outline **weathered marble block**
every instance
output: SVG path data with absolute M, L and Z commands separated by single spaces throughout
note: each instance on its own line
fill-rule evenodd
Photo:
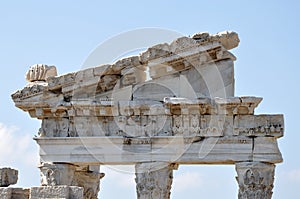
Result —
M 29 199 L 30 192 L 30 188 L 12 188 L 12 199 Z
M 265 136 L 269 136 L 278 138 L 283 136 L 284 124 L 284 120 L 283 115 L 279 114 L 277 115 L 237 115 L 234 119 L 234 127 L 235 135 L 261 136 L 259 137 Z
M 70 186 L 43 186 L 41 187 L 32 187 L 30 190 L 30 198 L 28 199 L 51 199 L 55 198 L 60 199 L 84 199 L 83 194 L 83 189 L 82 187 Z
M 30 188 L 2 188 L 1 186 L 0 191 L 0 198 L 3 199 L 29 199 Z
M 0 198 L 3 199 L 11 199 L 12 195 L 12 188 L 2 188 L 1 186 L 0 191 Z
M 42 64 L 34 64 L 36 65 L 32 65 L 26 74 L 26 80 L 30 82 L 39 81 L 47 81 L 45 80 L 49 77 L 57 76 L 57 71 L 55 66 L 49 66 Z
M 1 168 L 0 171 L 0 187 L 8 187 L 10 185 L 16 184 L 18 179 L 18 171 L 14 169 L 8 168 Z
M 48 186 L 67 185 L 72 185 L 74 174 L 76 168 L 74 165 L 66 163 L 62 163 L 58 164 L 49 163 L 45 162 L 39 167 L 41 171 L 41 185 L 44 186 Z

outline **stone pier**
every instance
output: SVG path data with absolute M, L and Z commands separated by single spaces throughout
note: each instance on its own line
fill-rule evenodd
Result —
M 30 189 L 30 198 L 45 198 L 50 197 L 96 199 L 100 188 L 100 179 L 105 175 L 98 169 L 102 165 L 136 165 L 136 190 L 138 199 L 166 199 L 170 198 L 174 170 L 181 164 L 231 164 L 236 166 L 239 189 L 239 199 L 270 199 L 272 194 L 275 164 L 283 162 L 276 140 L 284 135 L 284 119 L 282 114 L 255 114 L 255 108 L 263 101 L 261 97 L 249 96 L 235 97 L 234 62 L 237 58 L 229 51 L 239 45 L 238 33 L 227 31 L 216 34 L 198 33 L 191 37 L 181 37 L 168 44 L 160 44 L 150 47 L 139 55 L 123 58 L 112 64 L 101 65 L 58 76 L 56 67 L 39 64 L 31 66 L 26 76 L 28 83 L 24 88 L 15 92 L 12 97 L 16 106 L 26 112 L 32 117 L 41 120 L 41 126 L 34 139 L 40 147 L 41 186 Z M 9 195 L 9 190 L 1 189 L 1 195 L 5 190 Z

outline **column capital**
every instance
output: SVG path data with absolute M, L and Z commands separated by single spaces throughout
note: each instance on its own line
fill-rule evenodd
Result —
M 140 163 L 136 165 L 136 176 L 135 180 L 136 182 L 137 198 L 140 199 L 147 199 L 151 198 L 162 199 L 169 199 L 170 197 L 170 192 L 173 179 L 173 169 L 177 169 L 178 168 L 178 164 L 171 164 L 155 162 L 150 162 L 148 163 Z
M 239 185 L 239 193 L 238 198 L 241 199 L 271 199 L 274 179 L 274 174 L 275 166 L 274 164 L 258 162 L 242 162 L 240 163 L 236 163 L 236 170 L 238 175 L 236 178 Z

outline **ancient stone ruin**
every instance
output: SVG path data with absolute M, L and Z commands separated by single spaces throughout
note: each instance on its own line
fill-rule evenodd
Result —
M 236 97 L 234 93 L 234 62 L 236 58 L 229 50 L 238 46 L 239 40 L 237 33 L 226 31 L 218 34 L 198 33 L 191 37 L 181 37 L 169 44 L 165 43 L 152 46 L 138 56 L 123 58 L 114 63 L 90 68 L 58 76 L 55 67 L 39 64 L 31 67 L 25 77 L 29 83 L 22 89 L 11 95 L 17 107 L 27 112 L 30 116 L 42 121 L 38 136 L 34 138 L 40 148 L 40 159 L 41 185 L 24 190 L 23 198 L 55 198 L 96 199 L 100 188 L 100 181 L 105 175 L 98 170 L 101 165 L 135 165 L 137 199 L 169 199 L 173 176 L 173 170 L 182 164 L 232 164 L 236 167 L 239 190 L 238 199 L 270 199 L 272 194 L 275 164 L 283 161 L 277 143 L 277 138 L 283 137 L 284 125 L 283 115 L 255 115 L 254 110 L 263 98 L 250 96 Z M 13 193 L 18 192 L 17 188 L 0 188 L 0 198 L 15 198 Z M 1 173 L 1 185 L 9 185 L 10 180 Z

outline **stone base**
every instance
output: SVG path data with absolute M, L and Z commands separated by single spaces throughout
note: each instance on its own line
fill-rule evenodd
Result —
M 32 187 L 30 191 L 30 198 L 28 199 L 48 199 L 52 198 L 63 199 L 83 199 L 83 189 L 82 187 L 70 186 L 43 186 L 39 187 Z
M 30 190 L 29 188 L 12 188 L 12 199 L 27 199 L 29 198 Z
M 68 195 L 68 190 L 67 186 L 74 186 L 83 188 L 83 199 L 97 199 L 98 193 L 100 189 L 100 179 L 105 175 L 99 172 L 100 170 L 100 165 L 97 166 L 75 165 L 67 163 L 57 163 L 45 162 L 40 166 L 41 174 L 41 185 L 48 188 L 40 187 L 41 191 L 46 190 L 46 194 L 51 193 L 52 195 L 52 191 L 59 192 L 54 190 L 58 189 L 65 195 Z M 53 189 L 49 189 L 48 187 L 53 187 Z M 64 188 L 60 186 L 66 186 Z
M 0 188 L 0 198 L 3 199 L 11 199 L 12 197 L 12 188 Z
M 16 188 L 0 188 L 0 198 L 3 199 L 29 199 L 29 195 L 30 189 Z

